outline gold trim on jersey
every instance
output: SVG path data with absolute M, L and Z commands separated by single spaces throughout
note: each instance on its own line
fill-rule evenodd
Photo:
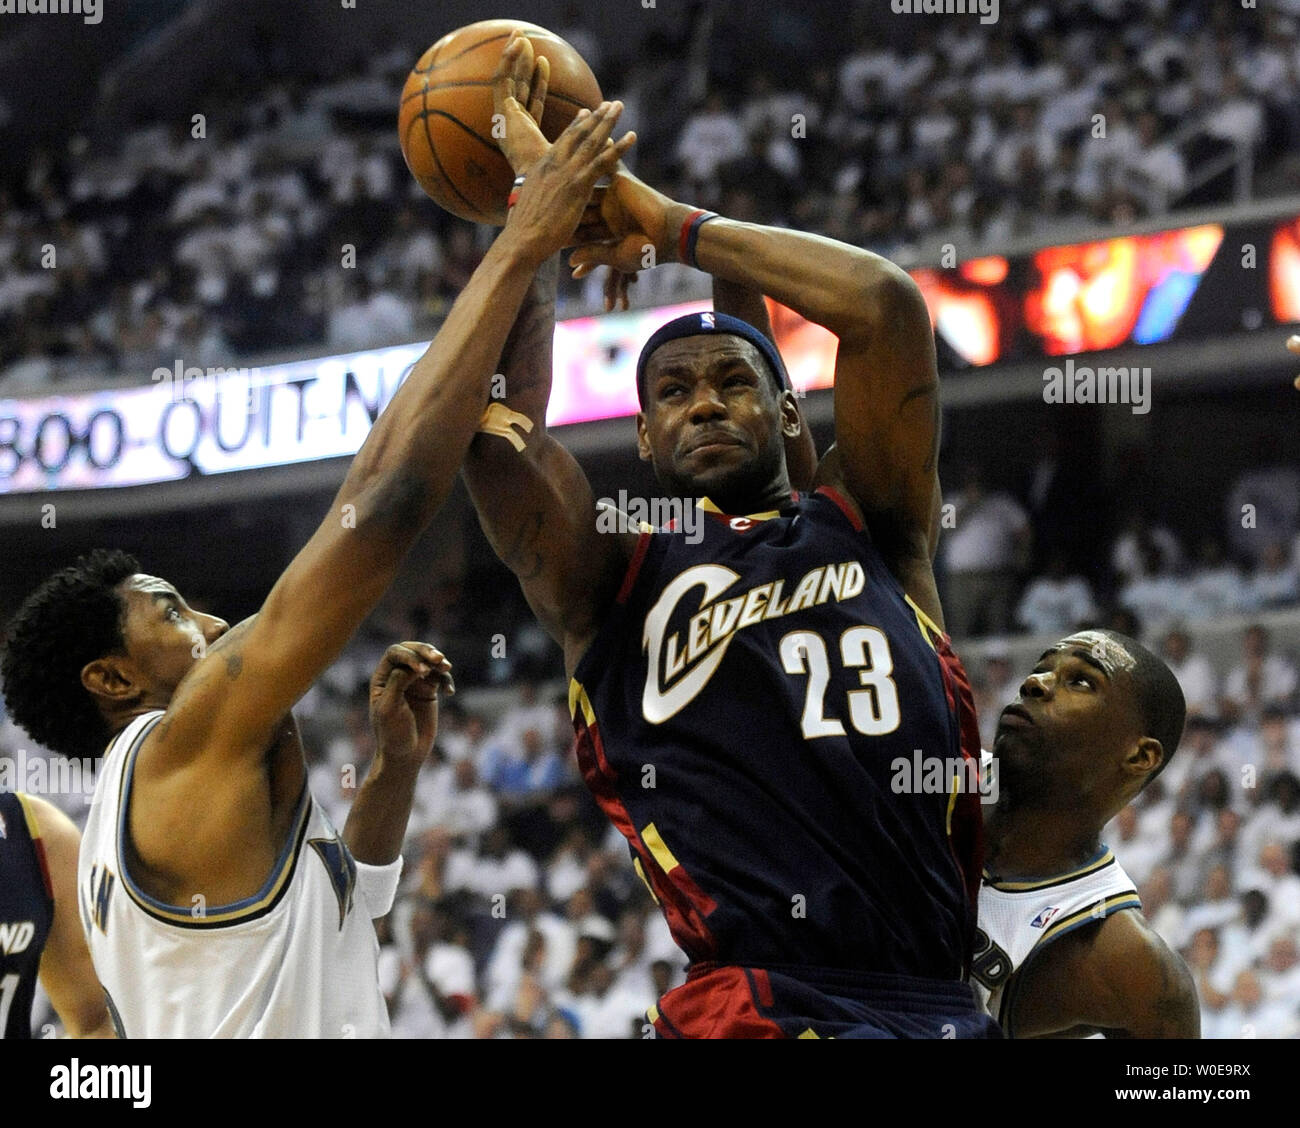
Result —
M 706 496 L 699 499 L 699 508 L 704 511 L 727 517 L 738 517 L 748 520 L 768 520 L 780 517 L 781 513 L 777 510 L 764 511 L 752 514 L 730 514 L 723 511 Z
M 1036 943 L 1035 949 L 1063 934 L 1074 927 L 1087 922 L 1090 918 L 1098 922 L 1122 909 L 1141 907 L 1140 897 L 1135 890 L 1127 890 L 1098 901 L 1050 925 Z
M 594 709 L 584 687 L 575 677 L 570 680 L 568 700 L 570 714 L 573 719 L 577 719 L 579 707 L 588 728 L 593 727 L 596 723 Z
M 648 879 L 643 868 L 640 858 L 634 855 L 633 858 L 633 864 L 634 870 L 645 886 L 656 905 L 660 905 L 660 900 Z
M 1051 887 L 1081 878 L 1108 866 L 1115 861 L 1113 851 L 1106 849 L 1099 857 L 1075 870 L 1048 878 L 1031 881 L 1015 881 L 995 880 L 985 868 L 983 872 L 984 883 L 993 888 L 1008 892 L 1022 892 Z
M 277 904 L 286 890 L 296 867 L 311 815 L 311 797 L 305 781 L 288 837 L 269 875 L 258 892 L 242 900 L 214 907 L 203 905 L 188 907 L 174 905 L 158 900 L 137 886 L 129 873 L 123 848 L 127 829 L 128 805 L 135 761 L 146 737 L 161 715 L 143 726 L 124 756 L 119 784 L 119 798 L 116 818 L 118 871 L 122 886 L 136 907 L 155 920 L 183 928 L 199 929 L 231 926 L 263 916 Z
M 910 596 L 904 593 L 905 602 L 912 610 L 922 634 L 927 644 L 932 650 L 937 652 L 937 648 L 934 640 L 936 636 L 941 638 L 944 633 L 934 622 L 915 602 Z
M 21 810 L 31 846 L 31 854 L 35 862 L 40 876 L 42 887 L 50 904 L 54 902 L 54 881 L 36 810 L 29 796 L 21 792 L 13 792 Z M 4 826 L 0 819 L 0 830 Z M 0 1029 L 1 1037 L 4 1029 Z
M 642 840 L 665 874 L 671 873 L 680 864 L 664 841 L 653 822 L 645 826 L 641 833 Z
M 28 833 L 34 843 L 39 842 L 41 838 L 40 829 L 35 810 L 30 803 L 27 796 L 20 792 L 13 792 L 22 809 Z

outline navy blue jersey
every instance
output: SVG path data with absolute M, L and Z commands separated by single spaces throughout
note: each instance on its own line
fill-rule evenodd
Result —
M 682 532 L 643 533 L 621 589 L 569 687 L 580 767 L 597 800 L 629 842 L 635 864 L 692 964 L 820 968 L 942 979 L 959 979 L 968 964 L 982 855 L 978 793 L 954 782 L 953 765 L 978 764 L 978 738 L 968 684 L 946 637 L 906 596 L 847 503 L 825 487 L 770 514 L 730 518 L 702 501 L 702 539 L 692 545 Z M 935 768 L 926 779 L 911 771 L 919 759 Z
M 6 1038 L 30 1038 L 32 1005 L 41 956 L 53 920 L 54 904 L 48 867 L 35 818 L 23 796 L 0 791 L 0 1032 Z

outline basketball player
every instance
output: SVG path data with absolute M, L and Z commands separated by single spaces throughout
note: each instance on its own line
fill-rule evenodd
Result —
M 834 448 L 820 463 L 812 495 L 792 492 L 784 444 L 802 431 L 796 401 L 777 350 L 756 328 L 718 312 L 678 319 L 653 334 L 638 360 L 638 446 L 665 490 L 703 520 L 700 540 L 668 532 L 600 533 L 592 490 L 577 462 L 546 430 L 557 262 L 540 269 L 501 359 L 516 442 L 483 434 L 472 445 L 464 472 L 486 533 L 565 656 L 581 771 L 600 804 L 629 842 L 634 861 L 691 962 L 688 980 L 652 1008 L 653 1031 L 662 1036 L 984 1037 L 997 1031 L 964 982 L 980 868 L 978 795 L 891 792 L 888 764 L 905 749 L 960 763 L 979 748 L 967 684 L 943 632 L 931 563 L 938 524 L 938 404 L 934 344 L 927 307 L 907 274 L 874 255 L 820 237 L 719 219 L 701 226 L 687 209 L 619 170 L 601 206 L 613 242 L 586 246 L 572 260 L 584 270 L 601 261 L 625 272 L 679 258 L 751 292 L 768 294 L 838 335 Z M 498 111 L 506 115 L 502 148 L 526 183 L 548 146 L 522 105 L 538 100 L 530 46 L 518 37 L 509 44 L 494 85 Z
M 1145 922 L 1134 885 L 1100 839 L 1102 827 L 1166 767 L 1181 738 L 1185 712 L 1183 693 L 1167 665 L 1135 640 L 1111 631 L 1086 631 L 1069 636 L 1044 653 L 1000 718 L 993 753 L 999 795 L 986 820 L 987 858 L 979 901 L 980 929 L 970 978 L 1009 1037 L 1080 1036 L 1101 1032 L 1110 1037 L 1200 1037 L 1200 1015 L 1193 980 L 1184 963 Z
M 0 1038 L 25 1039 L 32 1037 L 31 1012 L 37 976 L 69 1036 L 83 1038 L 112 1038 L 113 1030 L 78 917 L 76 891 L 79 832 L 69 817 L 44 799 L 22 793 L 0 792 Z
M 451 666 L 431 645 L 411 642 L 389 652 L 371 687 L 372 701 L 405 700 L 355 802 L 341 837 L 308 793 L 301 743 L 290 709 L 338 653 L 387 589 L 408 549 L 448 495 L 488 397 L 495 365 L 534 271 L 574 237 L 592 188 L 634 140 L 608 141 L 621 106 L 603 104 L 567 129 L 520 194 L 510 226 L 489 250 L 431 345 L 374 425 L 325 519 L 276 584 L 258 613 L 234 627 L 191 608 L 171 583 L 143 573 L 126 554 L 98 552 L 50 578 L 26 602 L 12 624 L 3 672 L 8 710 L 36 741 L 69 756 L 105 756 L 81 855 L 79 888 L 84 927 L 120 1033 L 132 1036 L 374 1036 L 389 1032 L 376 970 L 377 944 L 371 919 L 389 911 L 400 867 L 399 852 L 420 760 L 432 740 L 432 696 Z

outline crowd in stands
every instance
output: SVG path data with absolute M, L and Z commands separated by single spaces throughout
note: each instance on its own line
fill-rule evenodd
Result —
M 1230 198 L 1223 176 L 1195 187 L 1198 170 L 1225 154 L 1250 153 L 1257 193 L 1293 184 L 1300 154 L 1300 9 L 1291 1 L 1244 10 L 1164 0 L 1071 0 L 1003 11 L 995 25 L 951 18 L 914 21 L 906 50 L 869 28 L 808 58 L 745 56 L 741 84 L 717 80 L 730 40 L 702 20 L 693 32 L 710 50 L 648 38 L 619 61 L 580 26 L 563 29 L 592 59 L 608 93 L 627 102 L 622 124 L 639 132 L 633 159 L 643 177 L 669 193 L 738 218 L 792 224 L 891 255 L 932 255 L 944 242 L 968 249 L 1038 232 L 1061 220 L 1120 224 L 1185 205 Z M 216 91 L 199 107 L 158 106 L 157 119 L 123 131 L 89 131 L 8 162 L 0 178 L 0 395 L 30 392 L 67 378 L 120 376 L 137 381 L 158 365 L 231 366 L 278 350 L 341 350 L 430 336 L 479 259 L 488 235 L 426 202 L 402 163 L 392 118 L 412 54 L 405 43 L 309 77 L 276 71 L 273 60 L 230 97 Z M 643 279 L 642 291 L 654 293 L 682 275 L 670 269 Z
M 1297 718 L 1296 669 L 1292 659 L 1273 655 L 1285 670 L 1291 693 L 1265 697 L 1266 704 L 1252 710 L 1238 697 L 1254 656 L 1249 642 L 1241 665 L 1226 675 L 1224 714 L 1198 712 L 1190 717 L 1181 747 L 1167 770 L 1107 828 L 1106 840 L 1138 887 L 1147 919 L 1169 944 L 1180 951 L 1193 973 L 1202 1009 L 1202 1035 L 1208 1038 L 1300 1038 L 1300 722 Z M 1236 721 L 1227 720 L 1228 709 L 1238 709 Z
M 1079 519 L 1062 526 L 1035 505 L 1036 485 L 1021 493 L 989 487 L 979 466 L 962 467 L 955 479 L 959 485 L 945 497 L 945 519 L 939 559 L 947 629 L 956 639 L 1024 633 L 1062 634 L 1085 622 L 1126 614 L 1154 633 L 1178 623 L 1195 624 L 1231 615 L 1250 615 L 1300 604 L 1300 470 L 1282 462 L 1271 466 L 1266 458 L 1259 468 L 1241 476 L 1228 493 L 1223 534 L 1204 526 L 1194 555 L 1187 552 L 1179 537 L 1135 502 L 1119 520 L 1107 557 L 1100 560 L 1081 543 L 1080 532 L 1094 539 L 1107 531 L 1076 505 L 1070 507 Z

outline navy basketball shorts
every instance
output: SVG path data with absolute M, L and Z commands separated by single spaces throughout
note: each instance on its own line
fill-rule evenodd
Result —
M 999 1026 L 978 1004 L 970 987 L 960 982 L 802 967 L 745 967 L 699 963 L 690 969 L 686 983 L 668 993 L 647 1013 L 658 1036 L 669 1038 L 734 1038 L 993 1039 L 1003 1037 Z

